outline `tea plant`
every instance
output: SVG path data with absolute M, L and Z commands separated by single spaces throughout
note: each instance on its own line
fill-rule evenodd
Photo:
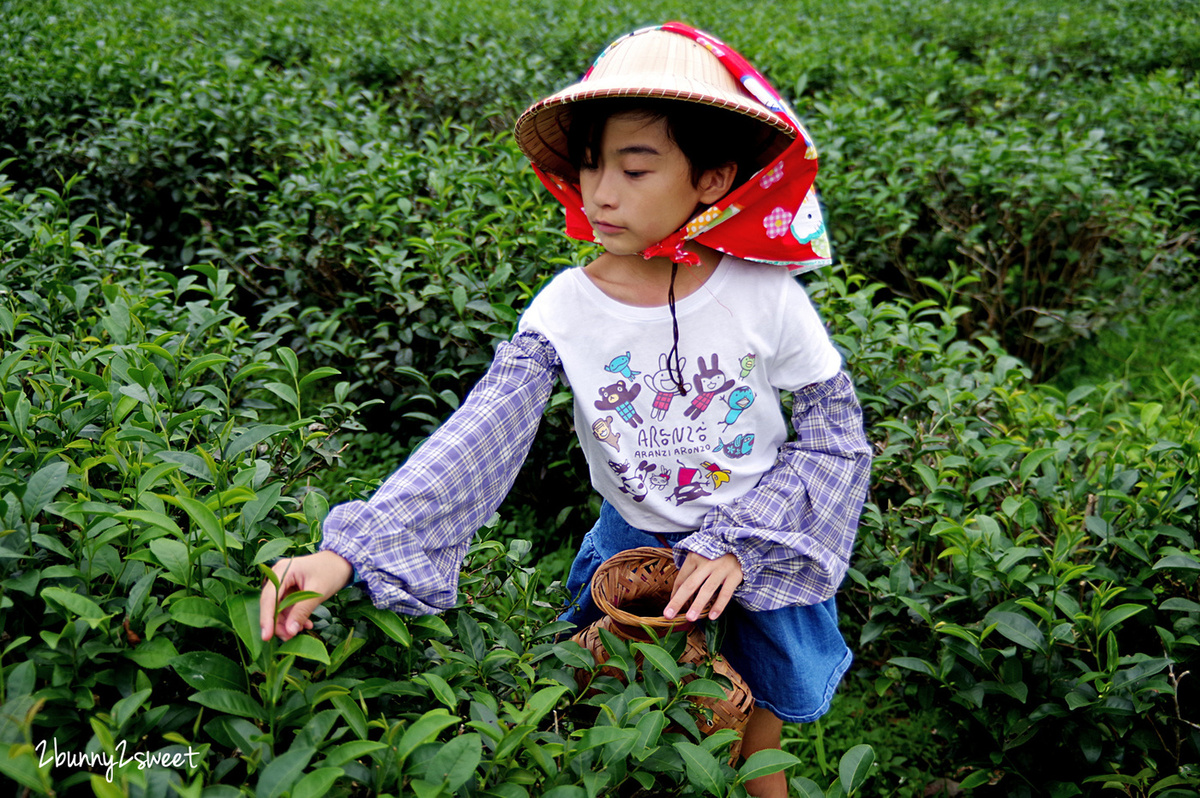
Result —
M 349 425 L 360 406 L 344 400 L 351 386 L 339 382 L 332 400 L 313 413 L 305 396 L 330 370 L 301 370 L 296 356 L 272 335 L 253 332 L 230 307 L 230 273 L 205 265 L 178 279 L 144 258 L 146 248 L 71 212 L 68 200 L 48 190 L 20 197 L 1 184 L 0 325 L 4 447 L 0 454 L 0 496 L 3 641 L 5 774 L 37 790 L 49 785 L 30 748 L 33 726 L 52 730 L 57 745 L 113 753 L 113 739 L 137 740 L 168 717 L 156 736 L 156 745 L 190 719 L 171 702 L 180 685 L 161 682 L 157 675 L 189 647 L 190 629 L 236 628 L 244 621 L 247 592 L 257 588 L 256 567 L 297 547 L 311 547 L 324 500 L 304 490 L 310 474 L 337 459 L 328 436 Z M 228 673 L 211 673 L 222 701 Z
M 1200 607 L 1193 599 L 1200 571 L 1195 473 L 1200 469 L 1200 433 L 1192 394 L 1177 415 L 1157 403 L 1132 404 L 1111 399 L 1120 386 L 1085 387 L 1065 395 L 1051 388 L 1029 386 L 1026 367 L 985 339 L 977 347 L 955 341 L 956 295 L 946 290 L 945 305 L 872 303 L 877 286 L 851 292 L 837 280 L 828 283 L 827 312 L 846 319 L 836 339 L 845 347 L 879 438 L 874 497 L 865 514 L 849 599 L 860 620 L 862 653 L 890 664 L 880 670 L 879 691 L 902 690 L 918 708 L 940 708 L 963 733 L 949 744 L 959 761 L 974 759 L 976 769 L 960 780 L 963 788 L 1004 780 L 1006 794 L 1075 794 L 1097 768 L 1128 776 L 1148 765 L 1160 790 L 1196 782 L 1197 737 L 1185 675 L 1196 653 Z
M 732 732 L 700 735 L 695 699 L 725 697 L 708 664 L 677 665 L 676 641 L 626 644 L 608 639 L 609 667 L 624 663 L 623 681 L 599 672 L 589 651 L 556 639 L 566 624 L 552 622 L 562 591 L 522 564 L 532 544 L 484 537 L 471 551 L 460 582 L 462 605 L 446 615 L 409 619 L 374 608 L 352 589 L 319 613 L 315 631 L 281 644 L 259 639 L 257 594 L 269 561 L 314 549 L 329 500 L 309 485 L 312 474 L 338 461 L 337 441 L 363 407 L 344 400 L 352 386 L 338 382 L 331 401 L 311 410 L 312 388 L 335 374 L 327 367 L 306 369 L 276 335 L 253 331 L 232 308 L 230 272 L 201 263 L 180 279 L 145 259 L 145 247 L 72 212 L 71 201 L 50 191 L 17 196 L 7 182 L 0 185 L 2 382 L 4 448 L 0 455 L 0 619 L 3 625 L 0 772 L 36 795 L 88 787 L 100 795 L 237 794 L 312 796 L 365 790 L 373 794 L 475 795 L 745 795 L 745 781 L 799 765 L 794 754 L 766 751 L 731 765 Z M 848 751 L 845 785 L 851 793 L 868 778 L 864 749 Z M 633 679 L 635 653 L 647 663 Z
M 1195 292 L 1200 27 L 1189 3 L 883 3 L 779 4 L 573 3 L 190 2 L 11 0 L 0 7 L 0 326 L 0 772 L 35 794 L 91 789 L 99 795 L 363 794 L 471 795 L 740 794 L 747 779 L 783 768 L 799 794 L 918 795 L 934 790 L 1065 796 L 1102 790 L 1171 797 L 1194 790 L 1200 749 L 1195 696 L 1197 540 L 1197 382 L 1180 356 L 1163 377 L 1090 371 L 1086 387 L 1067 379 L 1090 351 L 1076 342 L 1128 328 L 1131 342 L 1151 340 L 1137 308 Z M 578 77 L 597 50 L 621 32 L 679 17 L 732 41 L 790 97 L 819 143 L 828 226 L 842 267 L 811 283 L 857 382 L 878 454 L 873 490 L 842 604 L 859 663 L 829 717 L 787 732 L 787 752 L 729 765 L 727 734 L 701 740 L 691 729 L 688 698 L 715 690 L 706 672 L 674 668 L 666 648 L 651 648 L 650 669 L 624 683 L 596 673 L 585 652 L 555 639 L 556 582 L 595 510 L 561 390 L 512 495 L 464 568 L 461 605 L 441 618 L 407 619 L 377 610 L 352 589 L 333 601 L 312 632 L 286 644 L 257 642 L 255 597 L 266 562 L 314 549 L 328 503 L 364 496 L 462 400 L 527 301 L 551 274 L 592 254 L 559 233 L 560 219 L 506 133 L 528 102 Z M 175 768 L 115 767 L 110 785 L 102 759 L 135 752 L 188 758 Z M 47 740 L 94 758 L 80 768 L 42 764 Z

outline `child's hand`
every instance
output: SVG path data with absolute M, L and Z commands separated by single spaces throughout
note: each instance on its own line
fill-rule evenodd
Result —
M 260 598 L 260 623 L 262 639 L 267 642 L 275 633 L 284 641 L 291 639 L 303 629 L 310 629 L 314 626 L 309 617 L 315 608 L 347 584 L 352 576 L 353 568 L 349 561 L 332 551 L 324 550 L 314 554 L 277 561 L 272 568 L 280 581 L 280 593 L 284 596 L 297 591 L 312 591 L 320 594 L 320 598 L 304 600 L 284 608 L 275 619 L 276 588 L 270 580 L 265 581 Z
M 708 616 L 712 620 L 718 618 L 732 598 L 735 590 L 743 580 L 742 568 L 734 553 L 728 553 L 715 560 L 708 559 L 691 551 L 687 556 L 676 578 L 671 598 L 663 614 L 669 619 L 674 618 L 694 594 L 695 598 L 686 616 L 689 622 L 697 621 L 710 599 L 716 597 Z

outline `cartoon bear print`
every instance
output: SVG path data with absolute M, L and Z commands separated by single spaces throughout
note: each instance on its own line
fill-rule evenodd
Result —
M 623 379 L 599 389 L 600 400 L 593 403 L 598 410 L 615 410 L 621 418 L 635 428 L 644 420 L 637 411 L 632 403 L 641 391 L 641 386 L 635 383 L 628 389 Z
M 710 405 L 714 397 L 730 389 L 735 383 L 733 379 L 728 379 L 719 366 L 718 354 L 714 353 L 711 358 L 711 366 L 707 366 L 703 357 L 698 358 L 699 369 L 694 378 L 694 384 L 699 394 L 693 399 L 691 405 L 685 412 L 685 416 L 696 420 Z
M 608 416 L 604 418 L 596 420 L 592 426 L 593 435 L 595 439 L 602 443 L 610 446 L 618 452 L 620 451 L 620 433 L 615 432 L 612 428 L 613 416 Z
M 659 356 L 659 369 L 652 374 L 645 374 L 643 379 L 648 388 L 656 393 L 650 413 L 652 419 L 661 420 L 665 418 L 675 396 L 682 392 L 668 366 L 668 356 L 664 353 Z M 679 358 L 679 373 L 686 367 L 687 358 Z

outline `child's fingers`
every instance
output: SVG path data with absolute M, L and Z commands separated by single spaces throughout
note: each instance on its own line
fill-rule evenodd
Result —
M 302 631 L 312 629 L 314 625 L 310 618 L 311 613 L 320 605 L 322 599 L 311 599 L 304 601 L 298 602 L 282 611 L 275 625 L 275 633 L 284 641 L 290 640 Z
M 691 576 L 696 567 L 694 562 L 689 555 L 676 577 L 668 604 L 663 613 L 668 619 L 674 618 L 697 589 L 691 585 Z
M 278 598 L 277 589 L 268 578 L 264 583 L 260 597 L 260 630 L 261 638 L 265 641 L 270 640 L 275 631 L 276 622 L 275 617 L 275 610 Z M 288 592 L 288 587 L 291 580 L 287 573 L 282 561 L 275 564 L 272 569 L 280 580 L 280 587 L 283 593 Z
M 708 616 L 710 620 L 716 620 L 722 613 L 728 605 L 732 598 L 740 580 L 727 579 L 723 582 L 717 598 L 713 604 Z M 703 606 L 702 604 L 699 611 L 703 611 Z
M 271 568 L 279 578 L 278 596 L 269 579 L 265 582 L 260 600 L 260 625 L 263 641 L 269 640 L 273 634 L 286 641 L 303 631 L 314 627 L 310 617 L 317 607 L 349 582 L 354 567 L 335 552 L 321 551 L 316 553 L 278 562 Z M 314 591 L 318 596 L 288 606 L 275 615 L 278 598 L 299 591 Z
M 711 570 L 704 565 L 713 561 L 703 561 L 705 564 L 695 561 L 689 556 L 677 577 L 672 595 L 663 616 L 673 618 L 691 601 L 687 616 L 689 620 L 697 620 L 704 606 L 716 588 L 708 585 Z
M 714 601 L 709 613 L 710 620 L 717 618 L 728 604 L 742 579 L 740 563 L 731 553 L 715 560 L 710 560 L 692 552 L 686 559 L 676 579 L 672 595 L 663 616 L 673 618 L 695 596 L 687 612 L 688 621 L 699 620 L 709 602 Z

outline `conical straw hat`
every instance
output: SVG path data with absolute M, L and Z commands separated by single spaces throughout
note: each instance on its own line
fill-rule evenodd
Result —
M 797 137 L 797 130 L 793 124 L 755 98 L 704 44 L 668 30 L 649 28 L 628 35 L 610 45 L 580 81 L 534 104 L 523 113 L 516 123 L 515 133 L 518 144 L 529 159 L 542 170 L 574 180 L 578 177 L 567 156 L 567 125 L 564 111 L 571 103 L 602 98 L 651 98 L 679 100 L 700 103 L 744 114 L 783 134 L 760 156 L 761 166 L 770 163 Z

